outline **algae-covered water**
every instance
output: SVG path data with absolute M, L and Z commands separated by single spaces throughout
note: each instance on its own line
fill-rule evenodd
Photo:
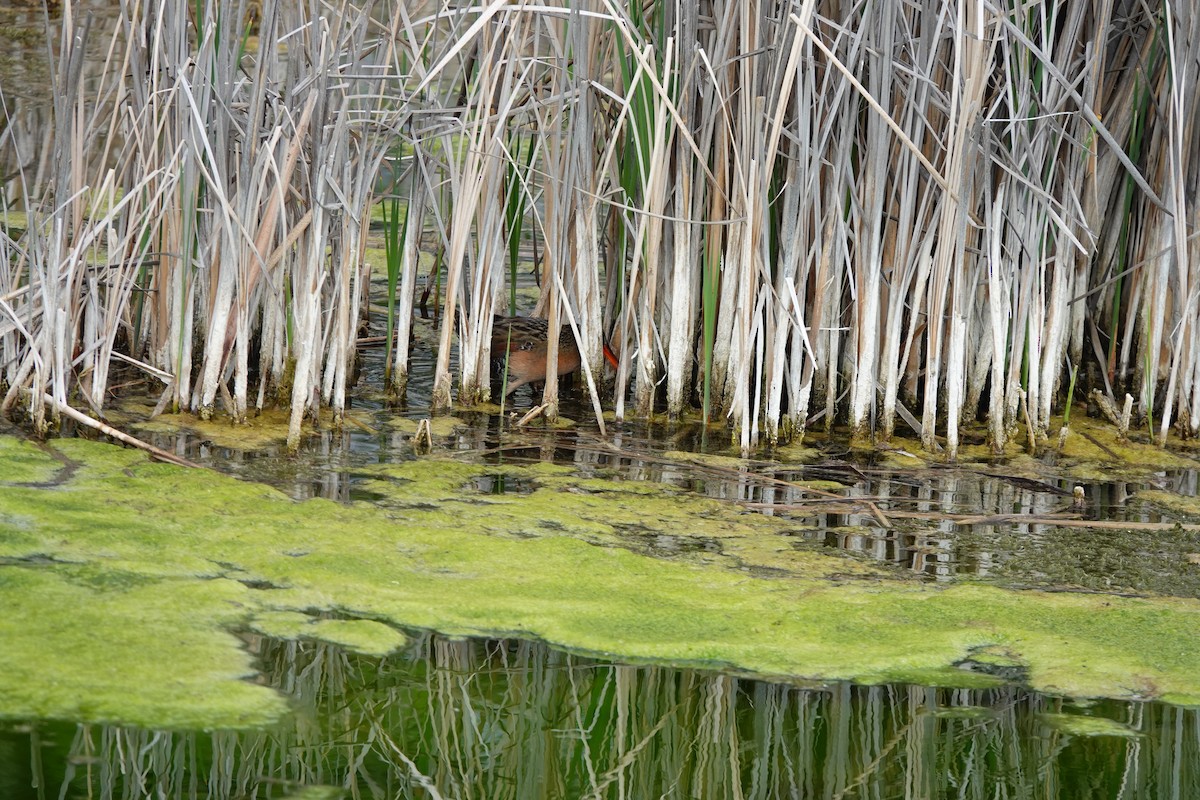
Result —
M 195 470 L 155 463 L 138 451 L 90 440 L 0 441 L 0 797 L 1065 797 L 1199 797 L 1200 545 L 1191 454 L 1118 443 L 1096 427 L 1048 458 L 1009 457 L 946 465 L 903 448 L 869 454 L 820 437 L 751 462 L 727 457 L 681 433 L 622 427 L 602 438 L 585 423 L 514 431 L 489 415 L 439 419 L 431 452 L 414 445 L 415 423 L 375 406 L 340 431 L 314 431 L 300 457 L 281 456 L 269 417 L 241 427 L 179 419 L 141 422 L 137 403 L 125 404 L 123 425 L 212 468 Z M 1086 485 L 1088 508 L 1074 510 L 1068 487 Z M 1120 460 L 1097 458 L 1093 441 L 1117 454 Z
M 0 798 L 473 797 L 1200 798 L 1200 532 L 1196 449 L 1158 450 L 1077 415 L 1072 434 L 1032 457 L 1015 448 L 996 459 L 981 442 L 951 464 L 902 440 L 871 451 L 813 431 L 801 445 L 734 458 L 726 431 L 690 424 L 610 424 L 602 436 L 578 395 L 568 395 L 562 422 L 518 428 L 494 407 L 432 419 L 432 446 L 416 442 L 422 382 L 404 410 L 390 408 L 366 388 L 380 384 L 369 354 L 353 409 L 340 427 L 325 419 L 308 429 L 299 455 L 284 452 L 282 418 L 267 411 L 240 425 L 181 416 L 150 418 L 153 402 L 124 397 L 107 411 L 109 422 L 199 464 L 202 470 L 156 463 L 140 451 L 70 436 L 41 442 L 0 434 Z
M 0 728 L 0 795 L 15 800 L 39 797 L 236 797 L 501 798 L 505 797 L 910 798 L 1189 798 L 1200 785 L 1196 712 L 1157 703 L 1070 703 L 1011 687 L 957 691 L 908 685 L 860 686 L 841 683 L 818 689 L 730 677 L 711 672 L 621 665 L 566 654 L 536 643 L 417 635 L 402 653 L 380 659 L 357 655 L 335 646 L 246 636 L 246 644 L 261 666 L 263 682 L 288 697 L 289 722 L 250 732 L 180 732 L 117 725 L 46 722 Z

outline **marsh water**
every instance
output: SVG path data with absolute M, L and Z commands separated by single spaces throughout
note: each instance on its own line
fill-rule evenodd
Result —
M 972 651 L 934 679 L 919 681 L 779 678 L 732 668 L 720 658 L 642 658 L 618 645 L 553 648 L 513 623 L 482 636 L 444 635 L 367 609 L 364 595 L 318 607 L 285 606 L 314 619 L 370 619 L 405 632 L 407 643 L 386 655 L 371 655 L 312 636 L 273 636 L 259 628 L 231 628 L 253 668 L 244 680 L 286 699 L 287 714 L 267 725 L 105 723 L 122 712 L 95 711 L 84 693 L 69 711 L 0 719 L 0 798 L 650 798 L 1200 798 L 1200 715 L 1192 705 L 1158 702 L 1156 681 L 1132 667 L 1118 700 L 1034 691 L 1029 662 Z M 367 348 L 351 414 L 340 428 L 324 420 L 306 436 L 300 455 L 284 452 L 282 427 L 265 415 L 240 426 L 181 417 L 147 420 L 155 398 L 131 393 L 113 405 L 109 421 L 213 471 L 273 487 L 295 501 L 408 513 L 505 503 L 527 516 L 496 533 L 498 542 L 581 536 L 590 548 L 622 551 L 642 560 L 743 576 L 756 585 L 795 580 L 814 553 L 838 556 L 826 580 L 952 586 L 979 584 L 1047 597 L 1200 599 L 1200 533 L 1174 522 L 1195 520 L 1166 501 L 1198 493 L 1194 455 L 1138 449 L 1141 463 L 1129 465 L 1100 434 L 1081 426 L 1070 447 L 991 459 L 981 441 L 974 457 L 950 465 L 900 440 L 887 450 L 856 449 L 816 428 L 802 444 L 738 458 L 726 430 L 692 422 L 613 423 L 601 434 L 577 390 L 564 397 L 565 425 L 516 428 L 512 409 L 481 409 L 435 418 L 432 449 L 418 447 L 413 432 L 426 407 L 433 322 L 419 322 L 413 383 L 405 404 L 379 397 L 381 351 Z M 518 503 L 545 491 L 547 463 L 580 484 L 560 486 L 564 497 L 626 485 L 635 499 L 604 532 L 563 530 L 546 507 Z M 432 459 L 473 465 L 469 476 L 447 496 L 391 495 L 381 473 Z M 0 585 L 10 573 L 76 569 L 80 556 L 35 550 L 19 557 L 0 556 Z M 771 522 L 769 558 L 713 525 L 717 507 L 750 531 Z M 268 594 L 283 587 L 229 555 L 217 561 L 247 587 Z M 652 505 L 658 497 L 706 503 L 690 525 Z M 869 660 L 872 642 L 850 640 L 837 657 Z M 165 664 L 144 688 L 170 696 L 171 664 Z M 536 561 L 508 576 L 514 587 L 541 580 Z M 68 484 L 24 479 L 8 485 L 62 494 Z M 358 532 L 346 527 L 333 538 L 353 550 Z M 1086 509 L 1071 508 L 1073 486 L 1085 486 Z M 111 643 L 90 641 L 85 658 L 99 657 Z M 88 586 L 128 580 L 86 573 Z M 523 412 L 535 399 L 524 390 L 511 401 Z M 118 560 L 105 541 L 92 554 Z M 1095 660 L 1122 659 L 1100 646 Z M 914 625 L 902 610 L 897 626 Z
M 964 657 L 954 669 L 991 680 L 991 685 L 779 679 L 691 659 L 685 664 L 559 649 L 529 637 L 445 635 L 410 627 L 405 646 L 380 657 L 312 638 L 279 638 L 248 629 L 233 631 L 254 665 L 250 680 L 285 697 L 289 711 L 280 722 L 248 727 L 144 727 L 95 721 L 82 698 L 77 718 L 25 718 L 0 721 L 0 798 L 600 798 L 1200 798 L 1200 715 L 1194 707 L 1137 699 L 1087 699 L 1032 691 L 1025 665 Z M 848 572 L 860 565 L 882 570 L 883 578 L 945 586 L 968 582 L 1075 595 L 1200 598 L 1200 533 L 1166 524 L 1179 517 L 1167 506 L 1143 498 L 1196 496 L 1198 475 L 1186 453 L 1164 468 L 1082 464 L 1049 447 L 1037 460 L 1024 456 L 951 465 L 904 449 L 853 450 L 840 437 L 813 432 L 802 447 L 767 451 L 747 460 L 730 453 L 727 434 L 695 423 L 613 424 L 601 435 L 578 392 L 568 392 L 562 409 L 569 425 L 514 428 L 512 413 L 464 412 L 437 420 L 432 454 L 478 466 L 457 492 L 470 503 L 535 495 L 543 478 L 529 467 L 551 462 L 577 478 L 718 503 L 748 522 L 796 520 L 780 541 L 783 551 L 839 554 Z M 399 407 L 371 393 L 380 380 L 378 351 L 367 350 L 352 417 L 340 429 L 324 423 L 308 435 L 298 457 L 285 454 L 279 427 L 255 418 L 245 427 L 181 417 L 146 421 L 148 400 L 127 397 L 113 410 L 111 419 L 157 445 L 243 481 L 269 484 L 297 501 L 388 508 L 399 502 L 380 489 L 378 469 L 422 462 L 413 434 L 433 353 L 417 344 L 413 394 Z M 744 573 L 757 582 L 788 579 L 796 566 L 757 559 L 716 530 L 657 523 L 647 499 L 647 521 L 615 524 L 616 534 L 590 545 L 624 550 L 646 559 Z M 555 526 L 530 517 L 520 536 L 556 536 Z M 1072 511 L 1070 489 L 1084 484 L 1088 508 Z M 39 568 L 39 561 L 0 562 L 0 570 Z M 1132 526 L 1070 527 L 1067 518 Z M 535 398 L 522 392 L 513 401 L 523 411 Z M 884 526 L 870 505 L 890 516 Z
M 255 732 L 186 732 L 46 722 L 6 727 L 0 735 L 0 794 L 7 798 L 80 797 L 342 797 L 578 798 L 587 797 L 834 798 L 1191 798 L 1200 790 L 1197 712 L 1164 705 L 1108 702 L 1077 705 L 1010 687 L 986 691 L 841 684 L 818 689 L 730 677 L 719 673 L 617 664 L 572 656 L 529 641 L 452 639 L 418 634 L 406 653 L 380 660 L 352 656 L 335 648 L 247 638 L 263 667 L 263 679 L 289 696 L 295 711 L 288 725 Z M 1113 722 L 1100 736 L 1064 733 L 1062 720 L 1084 714 Z
M 322 621 L 369 619 L 405 633 L 405 643 L 383 656 L 308 636 L 272 636 L 255 626 L 227 625 L 252 667 L 241 679 L 285 699 L 287 712 L 270 724 L 130 724 L 80 691 L 67 712 L 0 716 L 0 800 L 95 798 L 954 798 L 1024 800 L 1055 798 L 1200 798 L 1200 715 L 1193 705 L 1158 702 L 1155 682 L 1131 668 L 1118 700 L 1033 690 L 1029 663 L 974 652 L 955 661 L 946 682 L 783 677 L 732 668 L 719 658 L 648 658 L 617 647 L 553 647 L 518 624 L 470 636 L 407 626 L 353 598 L 317 606 L 280 606 Z M 480 466 L 453 492 L 470 505 L 530 496 L 542 489 L 539 465 L 556 464 L 575 479 L 634 487 L 645 496 L 646 520 L 623 516 L 606 531 L 565 531 L 533 505 L 520 526 L 496 532 L 497 541 L 582 536 L 588 547 L 620 551 L 646 561 L 745 576 L 747 584 L 793 580 L 813 553 L 841 558 L 828 581 L 994 586 L 1019 593 L 1124 599 L 1200 599 L 1200 533 L 1172 523 L 1196 519 L 1163 499 L 1197 496 L 1196 451 L 1135 464 L 1081 427 L 1068 449 L 990 459 L 984 445 L 956 466 L 919 453 L 911 442 L 872 453 L 815 428 L 802 445 L 737 458 L 726 429 L 693 422 L 596 425 L 577 391 L 563 401 L 569 425 L 515 428 L 511 409 L 482 409 L 435 419 L 433 455 Z M 444 497 L 396 499 L 380 481 L 381 471 L 430 456 L 414 444 L 415 421 L 428 416 L 434 322 L 417 322 L 413 378 L 402 404 L 381 396 L 383 350 L 367 347 L 350 415 L 340 428 L 325 420 L 308 434 L 298 457 L 284 452 L 280 425 L 263 416 L 242 427 L 178 417 L 148 421 L 153 386 L 134 386 L 110 410 L 110 422 L 212 470 L 277 489 L 291 499 L 384 510 L 454 508 Z M 56 571 L 103 591 L 161 579 L 139 564 L 126 573 L 89 572 L 96 563 L 128 557 L 104 540 L 86 555 L 16 547 L 31 524 L 0 511 L 0 588 L 13 575 Z M 650 497 L 701 499 L 730 511 L 749 529 L 767 521 L 795 523 L 771 529 L 771 557 L 724 535 L 707 505 L 694 524 L 658 520 Z M 222 552 L 220 566 L 256 592 L 284 594 L 284 589 Z M 98 633 L 78 654 L 102 682 L 112 640 Z M 142 685 L 146 696 L 183 694 L 170 683 L 184 665 L 166 663 Z M 2 480 L 0 489 L 69 494 L 69 481 Z M 40 651 L 23 664 L 33 673 L 55 670 L 59 654 Z M 849 662 L 873 643 L 851 641 L 839 655 Z M 1075 485 L 1085 488 L 1086 508 L 1070 508 Z M 539 581 L 535 561 L 512 584 Z M 524 389 L 513 401 L 523 412 L 535 399 Z M 336 531 L 351 551 L 358 531 Z M 93 528 L 109 512 L 88 508 Z M 376 315 L 371 335 L 384 333 Z
M 281 723 L 250 729 L 163 729 L 67 720 L 25 719 L 0 722 L 0 798 L 500 797 L 925 798 L 1200 798 L 1200 716 L 1194 708 L 1139 700 L 1078 700 L 1028 690 L 1023 669 L 960 663 L 961 670 L 983 669 L 1002 682 L 987 688 L 763 679 L 709 665 L 701 668 L 580 655 L 521 638 L 451 637 L 410 629 L 406 646 L 388 656 L 367 656 L 327 643 L 237 632 L 263 683 L 285 696 L 291 710 Z M 807 451 L 778 452 L 748 461 L 694 454 L 723 452 L 726 444 L 686 427 L 618 426 L 602 437 L 570 395 L 563 411 L 578 414 L 572 427 L 515 430 L 510 419 L 489 413 L 461 414 L 435 436 L 435 450 L 486 466 L 461 490 L 481 497 L 530 494 L 535 483 L 504 468 L 550 461 L 577 473 L 734 503 L 747 518 L 802 517 L 794 547 L 837 553 L 933 584 L 978 579 L 1011 587 L 1125 595 L 1200 596 L 1197 571 L 1188 559 L 1200 542 L 1186 530 L 1081 529 L 1024 520 L 1062 513 L 1072 482 L 1050 457 L 1036 481 L 1004 461 L 962 469 L 928 460 L 923 467 L 897 467 L 886 453 L 852 452 L 835 437 L 812 436 Z M 341 503 L 388 503 L 373 490 L 371 467 L 419 459 L 407 421 L 410 414 L 363 396 L 358 399 L 355 424 L 311 434 L 300 457 L 284 456 L 279 442 L 237 447 L 238 428 L 185 427 L 170 432 L 150 423 L 140 435 L 217 470 L 273 485 L 297 500 L 324 498 Z M 1196 470 L 1162 469 L 1087 483 L 1088 517 L 1153 524 L 1171 518 L 1162 508 L 1135 500 L 1146 489 L 1195 496 Z M 612 545 L 655 559 L 707 564 L 728 557 L 723 567 L 770 578 L 771 567 L 741 563 L 718 536 L 628 527 Z M 839 498 L 872 500 L 903 519 L 885 528 L 862 505 L 810 502 L 813 485 Z M 981 521 L 964 523 L 955 513 L 976 514 Z

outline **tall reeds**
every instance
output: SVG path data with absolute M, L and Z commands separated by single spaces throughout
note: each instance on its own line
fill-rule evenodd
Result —
M 515 281 L 532 270 L 540 285 L 534 312 L 578 338 L 594 405 L 680 415 L 694 405 L 730 421 L 742 450 L 844 420 L 858 439 L 883 441 L 900 431 L 954 457 L 963 422 L 986 417 L 991 444 L 1000 451 L 1018 427 L 1040 440 L 1064 402 L 1069 371 L 1116 400 L 1128 392 L 1153 435 L 1200 433 L 1200 247 L 1197 229 L 1197 23 L 1187 4 L 1107 5 L 780 2 L 617 5 L 601 0 L 537 5 L 268 2 L 257 5 L 126 4 L 114 32 L 79 24 L 67 2 L 57 23 L 55 104 L 48 110 L 6 100 L 0 150 L 9 212 L 25 212 L 24 235 L 1 238 L 0 365 L 8 409 L 21 397 L 40 426 L 43 394 L 103 411 L 110 359 L 128 360 L 164 384 L 163 403 L 206 414 L 221 404 L 235 419 L 268 402 L 291 403 L 295 444 L 302 418 L 320 408 L 344 409 L 368 283 L 362 256 L 381 162 L 399 176 L 390 282 L 396 347 L 389 388 L 403 388 L 418 248 L 433 245 L 444 273 L 434 407 L 488 398 L 492 314 L 513 311 Z M 31 158 L 31 117 L 49 115 L 51 137 L 40 158 Z M 604 380 L 601 344 L 608 340 L 621 357 L 613 382 Z M 80 58 L 87 40 L 112 36 L 101 64 Z M 543 398 L 553 414 L 557 385 L 549 380 Z

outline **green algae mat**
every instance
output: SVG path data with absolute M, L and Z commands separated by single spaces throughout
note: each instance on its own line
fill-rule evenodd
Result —
M 977 582 L 927 584 L 840 553 L 798 545 L 803 522 L 759 515 L 654 484 L 579 478 L 563 466 L 499 467 L 435 458 L 370 469 L 357 480 L 378 501 L 345 505 L 323 500 L 294 501 L 274 489 L 210 472 L 152 463 L 138 452 L 79 439 L 39 444 L 0 438 L 0 716 L 111 721 L 172 728 L 254 727 L 271 723 L 289 711 L 282 696 L 255 681 L 256 670 L 239 637 L 258 634 L 329 641 L 371 655 L 404 647 L 403 629 L 430 629 L 453 635 L 528 636 L 579 652 L 633 661 L 656 661 L 807 681 L 912 682 L 973 687 L 998 682 L 989 669 L 1050 693 L 1200 704 L 1200 601 L 1179 598 L 1010 590 Z M 489 494 L 476 487 L 483 481 L 513 481 L 521 493 Z

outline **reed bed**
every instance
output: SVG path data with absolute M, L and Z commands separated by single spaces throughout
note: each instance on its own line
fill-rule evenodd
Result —
M 742 451 L 844 421 L 857 439 L 884 441 L 900 432 L 955 457 L 964 423 L 983 420 L 998 452 L 1020 430 L 1035 445 L 1075 391 L 1096 390 L 1117 408 L 1131 394 L 1136 418 L 1157 440 L 1200 433 L 1200 247 L 1198 236 L 1200 18 L 1187 3 L 1102 4 L 752 2 L 616 5 L 605 1 L 409 5 L 399 2 L 128 3 L 108 30 L 63 2 L 46 45 L 55 66 L 51 107 L 4 94 L 0 162 L 9 227 L 0 238 L 0 369 L 6 413 L 19 408 L 41 429 L 48 409 L 75 402 L 103 414 L 114 360 L 142 371 L 161 386 L 161 406 L 242 417 L 269 402 L 291 406 L 293 447 L 305 415 L 345 409 L 370 282 L 364 254 L 373 207 L 388 201 L 389 390 L 403 393 L 421 252 L 431 252 L 441 304 L 433 408 L 487 399 L 493 314 L 533 312 L 577 336 L 591 401 L 623 416 L 702 409 L 706 418 L 727 418 Z M 517 309 L 515 286 L 532 269 L 541 288 L 535 307 Z M 621 355 L 615 376 L 604 372 L 604 341 Z M 548 380 L 542 398 L 554 414 L 558 383 Z M 99 40 L 102 59 L 82 57 Z

